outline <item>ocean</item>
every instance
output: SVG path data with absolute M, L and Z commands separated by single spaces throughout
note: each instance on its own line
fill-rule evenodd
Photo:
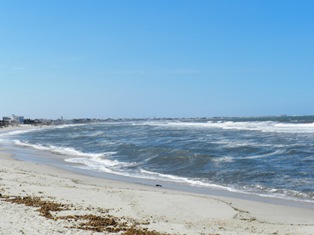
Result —
M 87 171 L 133 178 L 156 180 L 163 182 L 172 182 L 199 188 L 217 188 L 228 191 L 259 195 L 264 197 L 283 198 L 302 201 L 314 202 L 314 120 L 294 117 L 287 118 L 226 118 L 198 119 L 124 120 L 114 120 L 98 123 L 67 125 L 36 129 L 16 131 L 0 135 L 0 141 L 13 144 L 18 147 L 53 153 L 49 157 L 62 159 L 62 164 Z

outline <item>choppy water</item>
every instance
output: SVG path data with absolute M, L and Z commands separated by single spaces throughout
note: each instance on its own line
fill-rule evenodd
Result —
M 201 187 L 218 187 L 233 191 L 241 191 L 268 196 L 293 198 L 300 200 L 314 201 L 314 124 L 299 122 L 295 123 L 265 120 L 261 121 L 236 120 L 200 120 L 174 120 L 120 121 L 92 124 L 61 126 L 33 131 L 17 132 L 4 136 L 20 146 L 24 146 L 64 155 L 65 164 L 75 163 L 79 167 L 93 171 L 112 173 L 126 176 L 179 182 Z

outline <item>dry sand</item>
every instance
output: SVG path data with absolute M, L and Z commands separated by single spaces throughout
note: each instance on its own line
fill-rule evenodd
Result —
M 45 165 L 14 160 L 10 155 L 0 150 L 0 234 L 119 234 L 273 234 L 314 234 L 314 210 L 232 198 L 204 195 L 164 189 L 160 187 L 152 187 L 86 176 Z

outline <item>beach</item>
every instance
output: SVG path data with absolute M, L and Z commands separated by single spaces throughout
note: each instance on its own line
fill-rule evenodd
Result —
M 18 160 L 2 146 L 0 146 L 0 195 L 0 234 L 314 234 L 314 212 L 313 207 L 309 208 L 295 206 L 294 203 L 282 205 L 253 200 L 246 200 L 240 197 L 231 197 L 201 194 L 176 190 L 167 189 L 158 185 L 144 185 L 118 181 L 89 176 L 43 164 L 22 161 Z

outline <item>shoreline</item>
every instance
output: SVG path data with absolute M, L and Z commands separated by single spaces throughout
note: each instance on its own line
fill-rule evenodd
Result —
M 63 155 L 59 155 L 36 149 L 32 149 L 27 147 L 19 147 L 12 145 L 8 146 L 5 146 L 4 152 L 11 153 L 13 154 L 13 158 L 20 161 L 37 163 L 55 167 L 74 173 L 101 179 L 106 179 L 123 182 L 124 183 L 136 184 L 150 187 L 161 186 L 165 189 L 175 190 L 176 191 L 187 192 L 211 196 L 220 196 L 230 198 L 234 198 L 252 201 L 261 202 L 278 205 L 289 206 L 311 209 L 314 209 L 314 202 L 295 198 L 276 197 L 271 195 L 245 192 L 233 190 L 229 190 L 223 187 L 206 187 L 189 185 L 189 184 L 181 182 L 175 182 L 158 179 L 152 179 L 128 176 L 104 172 L 93 171 L 88 169 L 80 168 L 81 164 L 67 163 L 65 164 L 64 160 L 66 159 Z
M 314 209 L 314 201 L 312 201 L 280 195 L 275 196 L 271 194 L 261 193 L 247 192 L 230 188 L 214 185 L 210 187 L 193 185 L 182 182 L 169 181 L 161 179 L 152 179 L 126 175 L 117 174 L 105 172 L 100 172 L 82 168 L 80 168 L 81 164 L 77 163 L 65 162 L 67 155 L 60 155 L 33 148 L 16 146 L 11 144 L 5 146 L 8 153 L 13 153 L 15 159 L 23 161 L 57 166 L 59 168 L 78 174 L 104 179 L 108 179 L 130 183 L 135 184 L 151 186 L 160 185 L 165 188 L 180 191 L 207 195 L 210 196 L 220 196 L 267 203 L 279 205 L 285 205 L 304 208 Z M 41 129 L 42 127 L 27 125 L 15 127 L 2 130 L 0 128 L 0 133 L 2 132 L 21 131 L 31 129 Z M 51 126 L 47 126 L 43 128 L 54 128 Z
M 28 162 L 14 159 L 10 150 L 0 148 L 0 176 L 1 210 L 6 212 L 0 216 L 0 230 L 7 234 L 24 234 L 40 234 L 35 231 L 42 231 L 41 234 L 55 234 L 59 231 L 68 234 L 93 234 L 93 231 L 74 228 L 75 221 L 52 220 L 42 216 L 35 210 L 23 205 L 13 204 L 4 200 L 4 196 L 12 197 L 19 196 L 39 197 L 49 201 L 65 204 L 74 205 L 71 210 L 54 212 L 55 219 L 63 216 L 88 214 L 112 216 L 125 221 L 130 225 L 137 224 L 137 228 L 161 233 L 178 234 L 314 234 L 314 210 L 290 205 L 281 205 L 246 199 L 219 195 L 211 195 L 146 185 L 84 175 L 84 174 L 40 163 Z M 24 220 L 19 220 L 21 215 Z

